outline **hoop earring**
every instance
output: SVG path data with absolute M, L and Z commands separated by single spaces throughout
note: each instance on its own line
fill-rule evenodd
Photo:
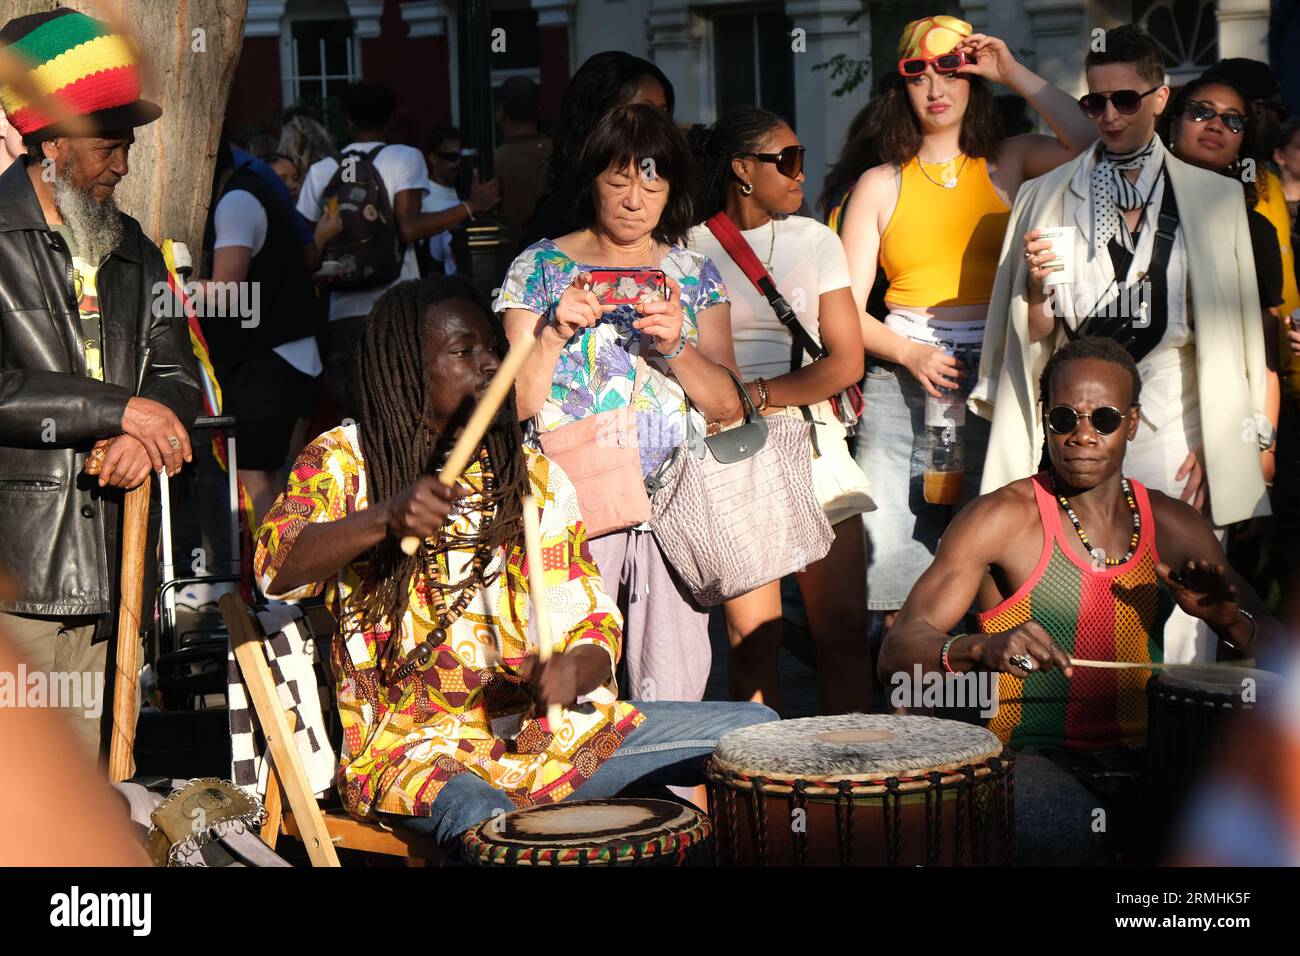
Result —
M 740 191 L 742 195 L 747 196 L 751 195 L 754 190 L 752 183 L 745 182 L 741 186 Z

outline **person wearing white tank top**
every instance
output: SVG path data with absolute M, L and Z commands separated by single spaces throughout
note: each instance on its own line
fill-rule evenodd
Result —
M 795 133 L 775 114 L 744 105 L 728 111 L 713 127 L 693 130 L 691 138 L 699 161 L 696 218 L 701 222 L 688 233 L 688 246 L 709 256 L 722 275 L 733 304 L 731 324 L 738 365 L 755 406 L 768 414 L 803 414 L 800 406 L 812 408 L 818 455 L 813 462 L 814 490 L 836 534 L 829 554 L 797 575 L 817 656 L 818 713 L 827 714 L 870 710 L 872 686 L 865 593 L 865 539 L 858 515 L 872 504 L 864 477 L 849 455 L 845 431 L 826 401 L 859 380 L 863 366 L 863 350 L 843 247 L 833 232 L 811 218 L 795 215 L 803 200 L 802 148 Z M 780 710 L 780 685 L 776 662 L 784 635 L 780 582 L 773 582 L 724 604 L 731 651 L 727 675 L 732 699 L 754 699 Z M 703 221 L 723 211 L 736 225 L 793 309 L 803 328 L 827 353 L 816 361 L 806 354 L 792 371 L 792 334 Z

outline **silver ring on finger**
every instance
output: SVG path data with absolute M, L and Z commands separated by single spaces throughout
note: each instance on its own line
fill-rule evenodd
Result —
M 1021 653 L 1010 657 L 1009 662 L 1013 665 L 1025 671 L 1035 671 L 1035 661 L 1030 655 Z
M 179 450 L 181 446 L 180 440 L 175 436 L 168 436 L 167 440 L 170 447 L 174 450 Z

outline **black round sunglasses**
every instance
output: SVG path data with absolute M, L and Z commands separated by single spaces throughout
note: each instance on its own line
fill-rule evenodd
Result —
M 1087 413 L 1081 413 L 1069 405 L 1056 405 L 1049 410 L 1046 417 L 1048 425 L 1052 432 L 1059 435 L 1070 435 L 1077 429 L 1082 419 L 1089 419 L 1093 428 L 1099 435 L 1110 435 L 1119 429 L 1124 421 L 1126 412 L 1112 406 L 1101 406 Z

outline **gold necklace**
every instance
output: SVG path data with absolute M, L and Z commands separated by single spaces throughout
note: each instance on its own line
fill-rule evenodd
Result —
M 964 169 L 968 157 L 963 154 L 961 163 L 956 173 L 950 181 L 946 179 L 942 182 L 938 182 L 927 173 L 925 169 L 926 162 L 920 159 L 919 154 L 917 157 L 918 166 L 923 175 L 929 181 L 933 184 L 943 188 L 952 189 L 956 187 L 961 173 Z M 946 166 L 954 162 L 955 156 L 953 158 L 941 164 L 938 163 L 930 165 L 942 165 Z
M 771 227 L 771 236 L 768 255 L 764 261 L 764 265 L 769 274 L 772 272 L 772 260 L 774 251 L 775 235 L 775 218 L 769 220 Z

